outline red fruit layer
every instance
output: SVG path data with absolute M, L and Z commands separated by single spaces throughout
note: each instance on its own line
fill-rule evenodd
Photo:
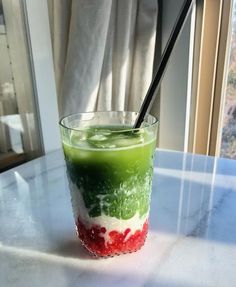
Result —
M 80 239 L 85 247 L 93 254 L 99 256 L 111 256 L 130 252 L 134 252 L 141 248 L 145 241 L 148 229 L 148 223 L 147 219 L 143 225 L 142 230 L 136 230 L 133 235 L 131 235 L 126 239 L 127 235 L 131 232 L 131 228 L 127 228 L 123 233 L 115 230 L 109 231 L 109 241 L 105 242 L 104 234 L 107 232 L 105 227 L 101 227 L 100 225 L 94 225 L 88 229 L 78 218 L 77 223 L 77 230 L 79 239 Z

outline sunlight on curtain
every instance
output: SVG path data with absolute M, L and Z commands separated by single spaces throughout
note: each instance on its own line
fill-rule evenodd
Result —
M 158 0 L 138 0 L 122 1 L 114 0 L 86 1 L 82 0 L 62 1 L 48 0 L 54 56 L 54 62 L 58 91 L 60 115 L 83 111 L 106 110 L 131 110 L 138 111 L 152 78 L 156 38 L 156 30 L 158 11 Z

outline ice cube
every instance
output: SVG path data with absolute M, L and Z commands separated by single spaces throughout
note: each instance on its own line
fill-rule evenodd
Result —
M 116 148 L 116 145 L 109 143 L 98 143 L 95 145 L 99 148 L 104 148 L 109 149 Z
M 119 139 L 115 140 L 115 144 L 120 147 L 126 147 L 139 144 L 142 143 L 143 143 L 143 138 L 137 137 L 139 138 L 127 138 Z
M 106 136 L 110 135 L 112 133 L 108 130 L 99 130 L 99 134 Z
M 106 143 L 106 148 L 112 149 L 110 148 L 116 148 L 116 145 L 111 143 Z
M 87 137 L 86 133 L 84 132 L 76 131 L 72 131 L 70 135 L 70 140 L 73 145 L 78 145 L 81 141 L 85 141 Z
M 142 128 L 140 128 L 137 132 L 137 134 L 141 135 L 139 134 L 144 134 L 145 130 Z
M 108 138 L 105 136 L 101 134 L 97 134 L 92 136 L 89 138 L 89 140 L 95 142 L 93 141 L 97 142 L 98 140 L 98 142 L 107 140 Z

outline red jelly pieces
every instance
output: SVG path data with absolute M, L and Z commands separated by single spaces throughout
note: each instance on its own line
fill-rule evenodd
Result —
M 148 229 L 148 220 L 144 223 L 141 230 L 137 230 L 130 235 L 132 229 L 127 228 L 123 233 L 115 230 L 111 230 L 108 234 L 106 228 L 99 225 L 94 225 L 88 229 L 78 218 L 77 223 L 77 228 L 78 236 L 82 243 L 88 250 L 90 252 L 94 255 L 104 257 L 110 256 L 117 255 L 130 252 L 134 252 L 141 248 L 145 241 Z M 108 238 L 106 243 L 105 238 Z

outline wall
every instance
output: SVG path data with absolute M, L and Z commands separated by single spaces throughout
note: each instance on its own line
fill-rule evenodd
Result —
M 191 20 L 192 14 L 190 14 L 173 51 L 169 64 L 162 82 L 161 89 L 160 112 L 160 135 L 159 146 L 162 148 L 184 151 L 185 145 L 185 137 L 188 135 L 185 133 L 186 119 L 186 115 L 188 103 L 187 92 L 189 83 L 188 79 L 189 77 L 188 72 L 189 68 L 189 50 L 191 42 Z M 183 0 L 163 0 L 162 23 L 162 51 L 165 46 L 178 14 L 183 3 Z
M 52 151 L 61 147 L 59 128 L 59 120 L 57 98 L 53 65 L 52 50 L 49 25 L 48 13 L 47 0 L 24 0 L 25 6 L 25 14 L 28 32 L 28 39 L 30 43 L 30 50 L 32 61 L 33 71 L 33 75 L 37 92 L 36 95 L 36 99 L 39 119 L 41 124 L 41 130 L 44 152 L 46 153 Z

